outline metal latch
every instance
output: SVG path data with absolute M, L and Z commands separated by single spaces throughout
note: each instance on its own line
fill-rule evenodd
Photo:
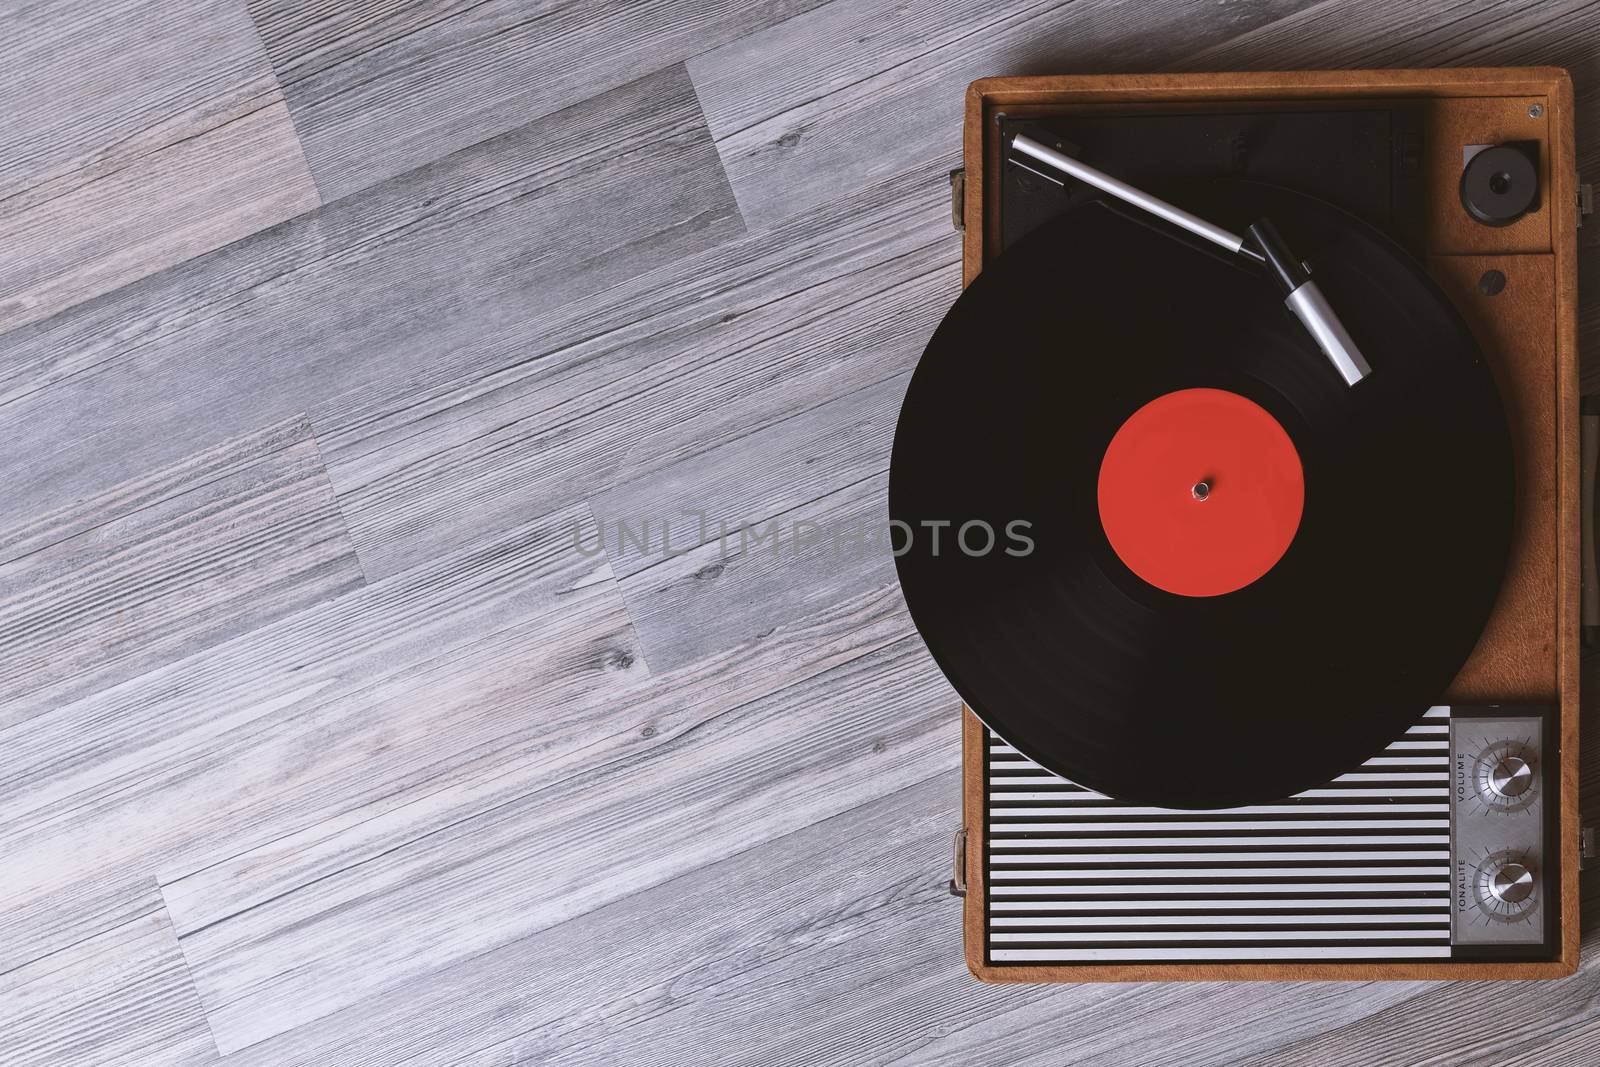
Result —
M 1581 228 L 1585 216 L 1592 214 L 1594 210 L 1594 196 L 1593 185 L 1589 183 L 1579 183 L 1577 189 L 1578 209 L 1577 224 Z
M 951 202 L 952 222 L 954 229 L 960 232 L 964 232 L 964 211 L 965 191 L 964 168 L 958 168 L 949 172 L 949 178 L 951 193 Z
M 1593 866 L 1592 862 L 1600 857 L 1600 847 L 1597 847 L 1596 838 L 1596 829 L 1593 825 L 1581 827 L 1580 832 L 1580 846 L 1579 851 L 1580 861 L 1579 868 L 1585 870 Z
M 965 897 L 967 888 L 966 853 L 967 829 L 963 827 L 956 832 L 954 837 L 953 876 L 948 885 L 951 896 Z

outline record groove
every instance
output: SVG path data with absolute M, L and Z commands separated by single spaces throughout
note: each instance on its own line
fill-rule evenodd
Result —
M 1374 367 L 1368 380 L 1347 387 L 1285 309 L 1270 283 L 1225 257 L 1098 202 L 1075 208 L 1012 248 L 969 286 L 934 335 L 910 383 L 893 443 L 889 515 L 911 533 L 896 561 L 909 608 L 934 657 L 973 712 L 1026 755 L 1065 778 L 1128 802 L 1206 809 L 1275 800 L 1323 783 L 1365 760 L 1439 701 L 1487 622 L 1503 574 L 1511 531 L 1513 480 L 1509 434 L 1491 372 L 1459 315 L 1417 265 L 1374 229 L 1322 202 L 1269 186 L 1221 181 L 1171 192 L 1173 201 L 1237 229 L 1266 214 L 1303 256 Z M 1304 507 L 1288 549 L 1260 578 L 1221 596 L 1184 596 L 1160 589 L 1131 572 L 1109 544 L 1098 509 L 1096 481 L 1108 443 L 1131 414 L 1161 395 L 1185 389 L 1227 390 L 1266 410 L 1288 434 L 1303 466 Z M 926 523 L 950 532 L 980 520 L 999 532 L 1025 521 L 1030 553 L 1001 533 L 992 552 L 968 555 L 947 533 L 935 554 Z

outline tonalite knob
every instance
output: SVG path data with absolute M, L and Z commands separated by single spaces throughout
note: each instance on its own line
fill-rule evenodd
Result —
M 1524 759 L 1516 755 L 1507 754 L 1503 756 L 1490 768 L 1487 779 L 1488 787 L 1496 796 L 1507 799 L 1514 799 L 1520 797 L 1530 789 L 1533 783 L 1532 769 Z
M 1488 885 L 1489 892 L 1498 900 L 1509 905 L 1519 904 L 1527 900 L 1534 892 L 1534 875 L 1525 865 L 1514 862 L 1506 862 L 1494 868 L 1489 872 Z

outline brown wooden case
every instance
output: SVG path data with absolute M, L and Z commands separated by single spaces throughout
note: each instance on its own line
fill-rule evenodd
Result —
M 1457 304 L 1489 355 L 1511 424 L 1518 486 L 1515 528 L 1505 584 L 1477 647 L 1441 703 L 1553 703 L 1559 705 L 1560 755 L 1557 829 L 1560 853 L 1559 958 L 1538 964 L 1489 962 L 990 966 L 985 959 L 984 729 L 972 712 L 963 711 L 965 870 L 969 873 L 964 920 L 966 959 L 974 975 L 987 982 L 1023 982 L 1282 979 L 1523 979 L 1559 977 L 1574 973 L 1579 955 L 1579 797 L 1578 793 L 1580 522 L 1576 245 L 1578 218 L 1572 87 L 1567 71 L 1556 68 L 1479 69 L 1018 77 L 981 79 L 967 90 L 964 137 L 964 282 L 970 283 L 998 248 L 997 176 L 1001 160 L 994 115 L 1025 117 L 1136 110 L 1207 109 L 1247 102 L 1257 108 L 1347 105 L 1351 101 L 1403 100 L 1423 103 L 1425 165 L 1431 187 L 1425 230 L 1429 272 Z M 1464 146 L 1512 140 L 1540 142 L 1541 206 L 1511 226 L 1492 230 L 1469 219 L 1456 194 Z M 1496 297 L 1479 293 L 1476 279 L 1493 267 L 1513 281 Z

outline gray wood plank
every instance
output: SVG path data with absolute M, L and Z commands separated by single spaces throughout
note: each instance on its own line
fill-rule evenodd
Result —
M 1588 32 L 1596 26 L 1592 5 L 1567 0 L 1539 3 L 1516 0 L 1479 4 L 1452 4 L 1444 0 L 1423 0 L 1403 5 L 1386 5 L 1368 0 L 1355 0 L 1340 4 L 1320 3 L 1292 13 L 1229 40 L 1208 45 L 1173 66 L 1192 70 L 1212 69 L 1216 62 L 1236 63 L 1240 69 L 1406 68 L 1461 66 L 1567 66 L 1581 87 L 1597 72 L 1600 53 Z M 1579 122 L 1594 120 L 1580 111 Z
M 596 521 L 608 524 L 605 545 L 615 573 L 623 580 L 662 563 L 665 546 L 678 553 L 720 539 L 720 531 L 759 523 L 887 470 L 896 418 L 910 377 L 903 372 L 812 408 L 799 410 L 748 433 L 613 487 L 591 498 L 588 505 Z M 633 534 L 619 542 L 613 524 L 621 521 Z M 647 546 L 640 546 L 643 522 L 651 523 Z M 703 519 L 685 512 L 704 512 Z
M 335 199 L 656 70 L 814 5 L 819 0 L 754 0 L 750 2 L 669 0 L 635 3 L 601 0 L 531 5 L 510 0 L 431 0 L 421 3 L 384 0 L 355 6 L 322 0 L 251 0 L 249 5 L 286 92 L 323 197 Z
M 286 105 L 250 20 L 238 0 L 116 0 L 89 8 L 57 4 L 12 5 L 0 45 L 0 114 L 0 229 L 0 331 L 33 321 L 315 207 L 319 201 Z
M 742 1015 L 749 1045 L 794 1035 L 814 1012 L 815 997 L 832 984 L 842 997 L 867 993 L 885 972 L 899 966 L 906 984 L 918 982 L 930 961 L 953 979 L 961 973 L 955 901 L 942 888 L 960 792 L 955 774 L 943 769 L 927 780 L 788 835 L 737 851 L 706 866 L 416 979 L 231 1055 L 243 1067 L 287 1067 L 331 1063 L 349 1065 L 568 1062 L 630 1063 L 655 1054 L 659 1065 L 679 1061 L 682 1030 L 698 1020 L 708 1024 L 693 1063 L 731 1062 L 738 1046 L 727 1040 L 732 1015 Z M 1001 991 L 967 980 L 951 992 L 993 1000 Z M 884 1028 L 882 1046 L 894 1043 Z
M 640 671 L 629 674 L 604 704 L 556 705 L 547 692 L 509 697 L 505 692 L 489 693 L 487 713 L 517 726 L 496 740 L 492 750 L 471 752 L 472 759 L 434 765 L 425 790 L 386 792 L 330 818 L 202 864 L 200 853 L 169 866 L 165 892 L 187 931 L 225 919 L 261 902 L 310 884 L 331 871 L 363 862 L 520 797 L 535 785 L 582 772 L 594 764 L 626 759 L 633 751 L 670 743 L 670 737 L 655 741 L 682 719 L 674 702 L 687 701 L 728 710 L 814 676 L 907 635 L 909 626 L 892 591 L 877 591 L 800 620 L 689 669 L 643 679 Z M 536 716 L 516 713 L 517 702 L 545 709 Z
M 127 894 L 130 916 L 125 922 L 27 963 L 6 959 L 7 970 L 0 972 L 0 1004 L 4 1004 L 4 1059 L 9 1067 L 59 1067 L 70 1064 L 93 1064 L 99 1067 L 130 1067 L 159 1064 L 163 1067 L 198 1067 L 221 1062 L 153 879 L 146 879 Z
M 294 418 L 216 447 L 0 534 L 0 673 L 7 681 L 0 704 L 0 727 L 5 727 L 357 587 L 364 579 L 306 420 Z
M 628 713 L 654 729 L 630 728 L 625 760 L 603 745 L 573 774 L 524 778 L 521 793 L 473 816 L 259 902 L 221 921 L 200 922 L 174 897 L 177 928 L 220 1049 L 227 1054 L 302 1024 L 379 990 L 640 890 L 741 848 L 773 838 L 926 777 L 957 760 L 954 736 L 957 704 L 914 636 L 906 636 L 765 696 L 728 706 L 717 700 L 685 702 L 679 694 L 625 698 Z
M 1591 959 L 1572 977 L 1555 986 L 1540 982 L 1496 983 L 1443 983 L 1375 1014 L 1238 1062 L 1245 1067 L 1484 1067 L 1512 1061 L 1551 1067 L 1596 1063 L 1600 1055 L 1600 966 Z M 1600 936 L 1587 937 L 1584 951 L 1600 949 Z
M 959 288 L 959 244 L 940 200 L 941 175 L 921 174 L 866 188 L 770 233 L 738 240 L 640 276 L 550 315 L 540 343 L 489 375 L 480 366 L 377 406 L 366 396 L 332 402 L 318 426 L 333 477 L 368 572 L 376 575 L 506 522 L 519 513 L 548 509 L 649 472 L 911 367 Z
M 538 313 L 742 231 L 690 86 L 681 67 L 642 80 L 464 151 L 426 168 L 31 327 L 0 335 L 0 431 L 13 446 L 0 458 L 0 473 L 15 513 L 25 515 L 51 509 L 277 417 L 307 411 L 320 430 L 326 399 L 353 392 L 373 398 L 408 395 L 414 379 L 486 358 L 514 362 L 539 333 Z M 551 510 L 522 510 L 516 521 Z
M 887 541 L 887 475 L 885 471 L 753 524 L 748 542 L 735 535 L 726 542 L 713 541 L 624 579 L 621 586 L 647 658 L 657 668 L 676 666 L 715 653 L 807 613 L 866 591 L 896 585 L 896 572 Z
M 1307 984 L 992 986 L 972 981 L 960 954 L 960 903 L 945 892 L 952 830 L 959 821 L 960 779 L 945 771 L 801 830 L 758 844 L 574 919 L 455 963 L 230 1056 L 245 1067 L 335 1062 L 360 1067 L 395 1063 L 482 1066 L 543 1062 L 570 1064 L 899 1064 L 1044 1063 L 1209 1065 L 1227 1062 L 1229 1050 L 1343 1023 L 1374 1012 L 1420 987 L 1394 984 Z
M 595 698 L 643 672 L 609 568 L 570 549 L 575 512 L 537 519 L 510 534 L 313 607 L 0 732 L 0 853 L 0 942 L 41 953 L 127 918 L 120 910 L 130 877 L 182 873 L 360 809 L 369 817 L 424 796 L 454 773 L 492 765 L 502 750 L 538 763 L 538 738 L 585 714 Z
M 835 198 L 854 186 L 913 170 L 937 176 L 959 162 L 965 85 L 987 75 L 1154 69 L 1181 60 L 1199 48 L 1237 36 L 1308 5 L 1311 0 L 1250 0 L 1220 6 L 1200 0 L 1045 2 L 899 4 L 894 0 L 838 0 L 694 58 L 689 67 L 746 223 L 756 230 Z
M 648 662 L 659 671 L 725 650 L 771 628 L 862 592 L 894 583 L 895 574 L 887 540 L 886 479 L 894 425 L 909 376 L 902 374 L 773 424 L 603 493 L 589 503 L 597 525 L 584 544 L 604 545 L 619 579 Z
M 0 540 L 0 1047 L 5 1063 L 215 1063 L 220 1047 L 245 1064 L 1101 1063 L 1105 1064 L 1594 1062 L 1594 967 L 1559 985 L 1142 985 L 1000 988 L 975 984 L 960 961 L 959 904 L 943 892 L 958 804 L 955 700 L 919 646 L 883 554 L 844 560 L 824 550 L 582 554 L 572 537 L 593 508 L 645 514 L 694 506 L 761 525 L 881 517 L 887 436 L 906 373 L 957 290 L 959 241 L 949 229 L 943 172 L 958 150 L 962 83 L 980 74 L 1082 69 L 1556 61 L 1574 67 L 1584 107 L 1596 94 L 1592 4 L 1312 4 L 1305 0 L 932 4 L 694 4 L 251 1 L 286 89 L 280 95 L 240 5 L 118 0 L 92 17 L 54 4 L 16 9 L 1 47 L 0 238 L 25 249 L 0 270 L 0 489 L 12 527 Z M 324 592 L 277 530 L 312 512 L 341 526 L 371 582 Z M 286 94 L 331 203 L 320 208 L 288 122 Z M 5 331 L 7 269 L 30 285 L 21 324 Z M 1580 110 L 1580 158 L 1593 164 L 1595 119 Z

